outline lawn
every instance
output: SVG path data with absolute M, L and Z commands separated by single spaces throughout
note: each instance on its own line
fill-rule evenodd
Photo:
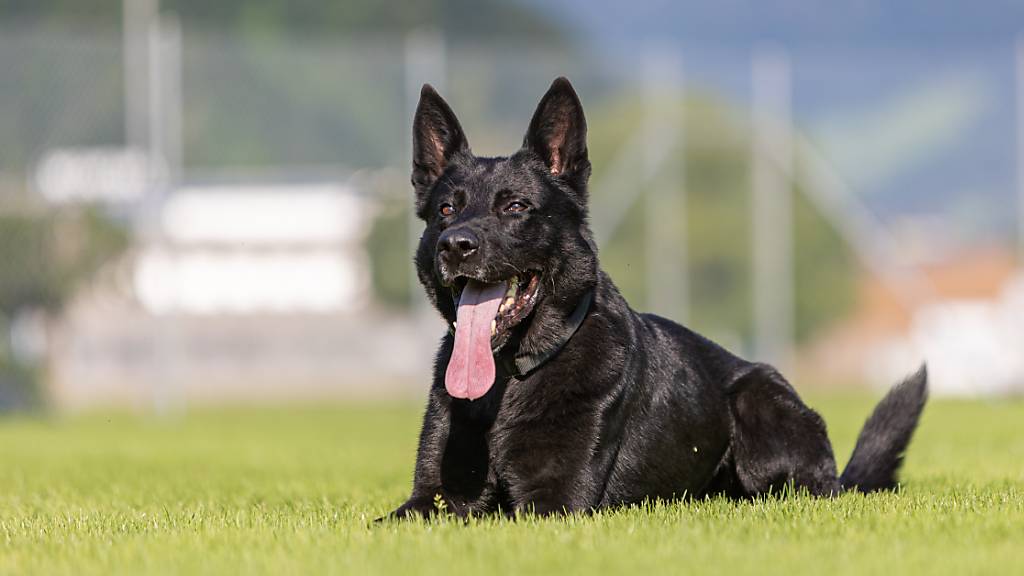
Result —
M 750 573 L 860 574 L 883 573 L 1024 573 L 1024 403 L 936 401 L 929 406 L 909 455 L 902 492 L 822 500 L 800 497 L 736 503 L 719 499 L 648 506 L 559 519 L 445 521 L 375 525 L 370 521 L 401 502 L 409 487 L 419 416 L 416 406 L 371 405 L 299 409 L 202 411 L 156 420 L 124 415 L 0 419 L 0 574 L 214 573 L 434 573 L 439 574 L 546 573 Z M 873 401 L 870 397 L 817 397 L 810 402 L 824 414 L 842 466 Z

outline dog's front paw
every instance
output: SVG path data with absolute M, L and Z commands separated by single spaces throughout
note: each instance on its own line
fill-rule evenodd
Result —
M 440 515 L 445 515 L 451 512 L 447 501 L 440 493 L 432 497 L 424 497 L 416 496 L 412 497 L 398 508 L 389 514 L 378 519 L 374 522 L 380 522 L 392 520 L 400 520 L 418 517 L 423 518 L 429 518 Z

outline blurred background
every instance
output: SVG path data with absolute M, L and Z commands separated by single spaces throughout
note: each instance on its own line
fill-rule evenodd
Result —
M 410 215 L 411 118 L 422 82 L 430 82 L 452 103 L 478 155 L 510 154 L 519 144 L 534 107 L 554 77 L 568 75 L 584 100 L 590 128 L 592 221 L 605 267 L 636 308 L 674 317 L 745 356 L 780 364 L 801 388 L 885 387 L 926 360 L 939 395 L 1000 396 L 1024 394 L 1024 5 L 1016 2 L 732 2 L 477 0 L 0 0 L 0 411 L 42 409 L 69 411 L 115 406 L 170 414 L 192 405 L 423 397 L 437 340 L 445 330 L 415 282 L 410 253 L 421 229 Z

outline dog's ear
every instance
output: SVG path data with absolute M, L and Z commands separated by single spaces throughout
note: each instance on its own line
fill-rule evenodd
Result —
M 530 149 L 541 157 L 553 175 L 567 180 L 574 188 L 581 190 L 585 187 L 590 171 L 586 139 L 587 128 L 582 106 L 576 93 L 569 81 L 563 77 L 559 77 L 553 83 L 538 105 L 524 140 L 524 148 Z
M 426 194 L 441 175 L 453 157 L 457 154 L 469 151 L 468 142 L 456 116 L 441 96 L 428 84 L 423 85 L 413 124 L 413 159 L 412 182 L 417 194 L 417 211 L 421 208 L 420 204 L 425 201 Z

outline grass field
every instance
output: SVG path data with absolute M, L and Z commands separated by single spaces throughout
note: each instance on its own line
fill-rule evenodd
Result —
M 451 521 L 374 525 L 370 521 L 401 502 L 409 487 L 419 415 L 415 406 L 385 406 L 200 412 L 157 421 L 122 415 L 48 419 L 0 419 L 0 573 L 353 573 L 491 574 L 496 573 L 750 573 L 860 574 L 881 573 L 1024 573 L 1024 404 L 938 401 L 931 404 L 909 455 L 902 492 L 821 500 L 800 497 L 737 503 L 718 499 L 612 511 L 585 518 Z M 842 466 L 873 399 L 862 397 L 823 397 L 811 401 L 825 415 Z

